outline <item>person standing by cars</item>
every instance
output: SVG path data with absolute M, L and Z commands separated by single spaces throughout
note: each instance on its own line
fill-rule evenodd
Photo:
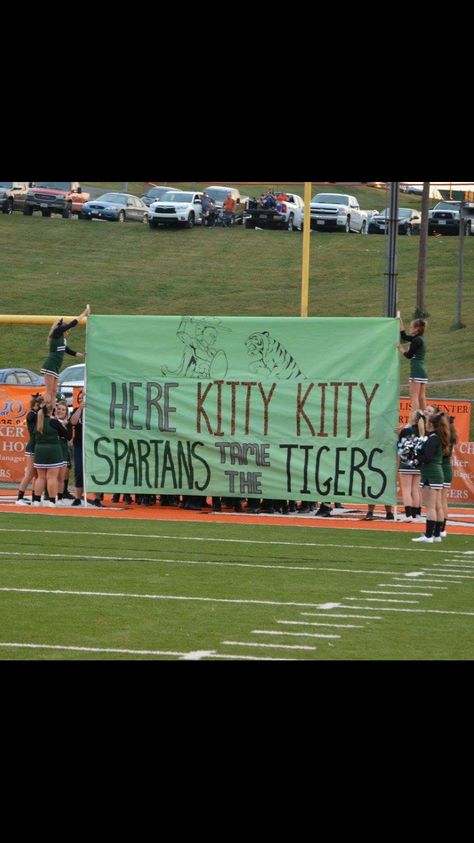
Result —
M 226 198 L 223 202 L 223 216 L 222 218 L 224 227 L 229 227 L 233 224 L 234 218 L 234 214 L 236 203 L 235 199 L 230 192 L 229 192 Z
M 401 342 L 397 346 L 399 350 L 406 358 L 410 360 L 410 369 L 409 386 L 411 402 L 411 411 L 418 409 L 424 411 L 426 408 L 426 385 L 428 381 L 428 377 L 424 362 L 426 353 L 426 346 L 423 337 L 427 324 L 425 320 L 420 318 L 412 321 L 410 328 L 412 333 L 408 334 L 405 331 L 403 321 L 400 315 L 400 338 Z M 410 342 L 409 349 L 406 351 L 401 343 L 405 343 Z
M 40 371 L 44 375 L 45 385 L 45 390 L 44 401 L 52 404 L 53 410 L 56 403 L 56 395 L 58 390 L 59 376 L 59 371 L 62 364 L 65 352 L 76 357 L 85 357 L 84 353 L 74 351 L 68 347 L 66 337 L 72 328 L 76 326 L 83 318 L 89 316 L 91 311 L 89 303 L 84 310 L 79 316 L 68 323 L 61 318 L 53 324 L 48 335 L 49 353 Z
M 210 197 L 206 191 L 204 191 L 202 197 L 202 210 L 203 224 L 209 227 L 213 227 L 215 224 L 215 216 L 216 212 L 215 205 L 215 201 Z

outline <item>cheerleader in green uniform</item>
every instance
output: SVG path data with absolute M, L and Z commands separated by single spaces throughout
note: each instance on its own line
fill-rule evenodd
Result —
M 399 476 L 405 515 L 401 520 L 411 523 L 413 521 L 421 518 L 420 471 L 419 466 L 410 465 L 404 460 L 402 455 L 400 455 L 399 470 Z M 420 418 L 421 414 L 417 409 L 411 412 L 407 425 L 403 426 L 399 434 L 399 450 L 403 447 L 404 441 L 409 440 L 413 437 L 419 437 L 424 435 L 425 430 L 424 423 L 424 419 Z
M 442 529 L 440 534 L 443 539 L 447 536 L 446 528 L 446 524 L 448 517 L 448 494 L 451 487 L 452 475 L 452 460 L 453 450 L 457 440 L 457 433 L 454 425 L 455 417 L 451 416 L 446 416 L 449 429 L 449 445 L 447 449 L 443 451 L 442 465 L 444 482 L 443 483 L 443 491 L 442 495 L 443 503 L 443 522 Z
M 36 477 L 36 471 L 34 467 L 34 454 L 37 413 L 43 402 L 43 397 L 38 393 L 34 393 L 30 402 L 30 410 L 27 415 L 26 420 L 29 437 L 25 450 L 26 464 L 24 474 L 20 484 L 16 504 L 20 506 L 26 506 L 30 503 L 24 500 L 24 494 L 32 480 Z
M 44 375 L 45 383 L 45 401 L 51 403 L 54 409 L 59 378 L 59 373 L 63 360 L 64 352 L 76 357 L 84 357 L 84 353 L 74 351 L 67 346 L 66 336 L 82 319 L 90 314 L 90 307 L 88 304 L 84 311 L 75 319 L 68 323 L 61 318 L 53 324 L 48 335 L 49 353 L 40 370 Z
M 71 464 L 70 450 L 68 442 L 72 439 L 72 426 L 68 419 L 68 408 L 66 400 L 61 400 L 57 402 L 55 409 L 55 417 L 64 427 L 66 431 L 66 438 L 60 437 L 60 443 L 65 464 L 59 471 L 58 478 L 58 490 L 57 503 L 60 505 L 69 505 L 69 501 L 63 497 L 67 482 L 69 471 Z
M 47 485 L 50 499 L 43 505 L 50 506 L 55 506 L 58 486 L 59 471 L 66 463 L 60 441 L 60 437 L 67 439 L 67 433 L 63 424 L 57 419 L 52 416 L 52 405 L 46 401 L 38 411 L 35 440 L 34 461 L 34 466 L 37 472 L 37 477 L 34 485 L 33 506 L 41 506 L 41 496 Z
M 428 377 L 424 362 L 426 353 L 426 346 L 423 337 L 427 324 L 424 319 L 417 319 L 411 322 L 410 331 L 410 335 L 405 332 L 403 321 L 400 316 L 400 338 L 401 342 L 397 347 L 404 356 L 410 360 L 410 369 L 409 386 L 412 410 L 419 409 L 423 411 L 426 407 L 426 385 L 428 381 Z M 411 343 L 407 351 L 401 343 L 407 343 Z
M 442 496 L 444 479 L 442 464 L 443 453 L 449 450 L 449 427 L 446 417 L 441 412 L 428 416 L 426 423 L 427 435 L 417 461 L 420 466 L 421 477 L 420 484 L 422 488 L 423 502 L 426 509 L 426 527 L 425 534 L 412 540 L 416 542 L 441 542 L 441 533 L 444 519 L 443 500 Z

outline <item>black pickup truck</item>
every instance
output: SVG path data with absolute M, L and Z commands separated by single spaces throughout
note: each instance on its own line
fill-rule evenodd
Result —
M 267 207 L 258 200 L 253 198 L 249 200 L 248 206 L 244 213 L 244 222 L 245 228 L 283 228 L 289 230 L 301 230 L 303 224 L 304 204 L 302 198 L 296 194 L 283 194 L 280 199 L 277 195 L 274 207 Z

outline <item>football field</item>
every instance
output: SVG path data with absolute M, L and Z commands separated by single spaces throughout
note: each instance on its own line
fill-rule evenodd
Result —
M 55 516 L 17 512 L 0 514 L 0 659 L 5 660 L 189 660 L 381 660 L 472 659 L 474 652 L 474 550 L 472 536 L 450 535 L 441 543 L 428 546 L 411 543 L 411 533 L 376 530 L 228 523 L 179 522 L 165 519 L 122 519 Z

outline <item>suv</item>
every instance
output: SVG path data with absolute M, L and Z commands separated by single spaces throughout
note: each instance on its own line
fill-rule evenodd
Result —
M 58 392 L 62 394 L 66 400 L 68 406 L 71 407 L 73 403 L 73 387 L 84 387 L 85 368 L 85 364 L 76 364 L 66 368 L 60 373 L 59 377 Z
M 449 234 L 459 234 L 460 228 L 460 209 L 461 203 L 458 201 L 440 201 L 433 209 L 429 211 L 428 232 L 431 235 L 436 233 Z M 474 230 L 474 203 L 466 203 L 464 206 L 465 234 L 468 235 Z
M 178 191 L 167 192 L 159 201 L 153 202 L 149 208 L 149 227 L 155 230 L 159 224 L 168 225 L 182 225 L 188 228 L 192 228 L 197 223 L 202 224 L 203 220 L 202 215 L 202 192 L 188 191 Z
M 172 186 L 163 186 L 155 185 L 149 189 L 146 194 L 141 196 L 142 201 L 149 207 L 153 202 L 160 200 L 163 195 L 171 191 L 178 192 L 181 190 Z
M 23 207 L 28 188 L 28 183 L 24 182 L 0 182 L 0 207 L 3 214 L 11 214 L 16 209 L 22 209 Z
M 72 213 L 79 214 L 84 203 L 90 199 L 89 193 L 82 193 L 82 188 L 78 182 L 47 182 L 35 182 L 35 186 L 28 190 L 25 200 L 23 212 L 26 215 L 32 215 L 34 211 L 40 211 L 44 217 L 50 217 L 52 212 L 59 213 L 65 218 L 69 218 Z

